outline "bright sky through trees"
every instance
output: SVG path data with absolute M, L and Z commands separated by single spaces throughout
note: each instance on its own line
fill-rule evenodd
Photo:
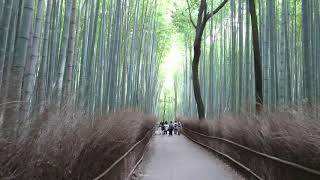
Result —
M 175 75 L 181 72 L 184 59 L 184 55 L 182 50 L 178 43 L 177 44 L 176 40 L 174 40 L 171 42 L 170 49 L 162 64 L 160 68 L 162 73 L 164 77 L 163 86 L 164 89 L 171 91 L 173 91 L 174 87 L 174 79 Z M 173 39 L 175 39 L 174 36 Z
M 158 2 L 160 3 L 159 7 L 161 12 L 161 18 L 160 23 L 162 24 L 162 28 L 166 28 L 166 33 L 164 33 L 165 39 L 167 39 L 165 47 L 167 48 L 165 51 L 163 59 L 161 60 L 159 78 L 160 82 L 160 86 L 159 91 L 160 89 L 159 106 L 159 116 L 161 116 L 161 119 L 170 120 L 174 115 L 173 109 L 174 97 L 174 78 L 177 77 L 182 76 L 183 67 L 182 67 L 185 59 L 183 49 L 183 42 L 179 38 L 180 34 L 174 28 L 172 20 L 176 10 L 176 5 L 186 2 L 183 0 L 162 0 Z M 166 109 L 164 113 L 164 108 Z M 165 116 L 165 118 L 162 117 Z
M 160 105 L 159 109 L 161 109 L 160 114 L 162 117 L 165 116 L 165 119 L 169 121 L 170 119 L 171 121 L 174 116 L 174 97 L 175 99 L 174 92 L 175 87 L 174 84 L 175 78 L 178 78 L 182 76 L 183 68 L 183 64 L 185 59 L 181 45 L 177 42 L 177 40 L 176 36 L 172 36 L 172 39 L 169 50 L 162 63 L 160 66 L 160 74 L 162 81 L 160 84 L 161 93 L 160 96 Z M 166 108 L 166 112 L 165 114 L 163 110 L 164 106 Z M 177 79 L 179 84 L 180 83 L 178 79 Z

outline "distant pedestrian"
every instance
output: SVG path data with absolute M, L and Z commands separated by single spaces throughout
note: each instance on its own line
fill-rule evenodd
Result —
M 182 132 L 182 127 L 181 122 L 177 122 L 177 133 L 180 137 L 181 130 Z
M 161 122 L 161 130 L 163 136 L 165 133 L 165 126 L 164 122 Z
M 162 134 L 161 125 L 162 127 L 162 122 L 160 122 L 157 130 L 157 134 L 161 135 Z
M 164 133 L 165 132 L 164 134 L 167 135 L 168 133 L 169 125 L 167 121 L 164 123 L 165 129 Z
M 174 129 L 174 124 L 173 126 L 172 120 L 169 125 L 168 131 L 169 129 L 169 135 L 171 135 L 172 137 Z
M 178 133 L 178 125 L 176 120 L 174 123 L 174 134 L 177 135 Z

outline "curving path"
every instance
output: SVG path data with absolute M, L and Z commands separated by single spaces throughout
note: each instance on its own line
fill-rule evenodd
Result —
M 143 161 L 134 174 L 135 178 L 133 179 L 144 180 L 241 180 L 243 178 L 217 158 L 212 153 L 188 140 L 185 136 L 170 136 L 155 135 L 151 140 L 150 144 L 149 144 Z

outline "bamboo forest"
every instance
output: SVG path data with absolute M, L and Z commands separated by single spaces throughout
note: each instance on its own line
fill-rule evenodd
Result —
M 0 0 L 0 179 L 23 179 L 30 180 L 59 179 L 156 180 L 161 179 L 186 180 L 238 179 L 293 180 L 320 180 L 320 0 Z

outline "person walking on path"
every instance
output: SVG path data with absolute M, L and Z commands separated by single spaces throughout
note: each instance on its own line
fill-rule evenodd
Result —
M 182 128 L 181 122 L 179 122 L 181 121 L 177 122 L 177 133 L 180 137 L 180 135 Z
M 177 135 L 178 133 L 178 125 L 176 120 L 174 123 L 174 134 Z
M 165 126 L 164 122 L 161 122 L 161 130 L 163 136 L 165 133 Z
M 165 133 L 163 134 L 167 135 L 168 133 L 169 126 L 167 121 L 166 120 L 164 127 L 165 125 Z
M 173 134 L 174 126 L 172 122 L 172 120 L 169 125 L 169 130 L 168 128 L 169 132 L 169 135 L 172 136 Z

